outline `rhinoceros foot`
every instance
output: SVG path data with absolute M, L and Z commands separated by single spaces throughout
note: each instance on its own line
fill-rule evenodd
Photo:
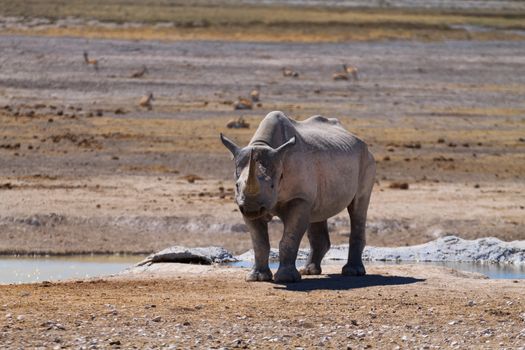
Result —
M 360 264 L 348 264 L 344 265 L 342 269 L 342 273 L 343 275 L 352 276 L 363 276 L 367 273 L 364 266 L 361 262 Z
M 293 266 L 287 266 L 285 267 L 280 267 L 275 275 L 274 281 L 277 283 L 288 283 L 297 282 L 301 280 L 301 275 L 297 269 Z
M 271 281 L 273 276 L 272 272 L 269 269 L 265 270 L 258 270 L 254 269 L 248 273 L 245 279 L 249 282 L 264 281 Z
M 313 263 L 307 265 L 300 270 L 300 274 L 303 275 L 320 275 L 322 271 L 321 267 L 319 266 L 317 266 Z

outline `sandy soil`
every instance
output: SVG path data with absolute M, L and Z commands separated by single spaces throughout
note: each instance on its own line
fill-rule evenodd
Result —
M 347 278 L 340 277 L 338 267 L 330 266 L 325 276 L 308 278 L 298 284 L 246 283 L 243 279 L 244 270 L 183 265 L 179 268 L 171 266 L 170 278 L 128 278 L 14 286 L 0 286 L 0 342 L 6 347 L 85 348 L 153 348 L 160 347 L 183 348 L 275 348 L 279 349 L 310 348 L 358 349 L 371 348 L 483 348 L 522 349 L 525 344 L 525 307 L 523 297 L 523 281 L 480 279 L 478 275 L 459 274 L 451 270 L 421 266 L 372 267 L 367 277 Z

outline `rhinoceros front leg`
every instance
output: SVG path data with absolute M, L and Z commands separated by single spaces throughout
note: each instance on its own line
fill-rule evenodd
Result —
M 310 209 L 308 203 L 300 200 L 295 200 L 287 205 L 281 217 L 284 225 L 284 233 L 279 245 L 279 256 L 280 264 L 278 270 L 275 275 L 275 282 L 282 283 L 301 281 L 301 276 L 297 269 L 295 264 L 300 243 L 309 223 L 309 215 Z
M 321 262 L 325 254 L 330 248 L 330 244 L 329 233 L 326 220 L 321 222 L 311 223 L 308 228 L 307 233 L 310 244 L 310 252 L 305 267 L 299 272 L 303 275 L 318 275 L 322 273 Z
M 255 263 L 253 268 L 246 277 L 246 281 L 272 281 L 272 273 L 269 267 L 268 262 L 270 249 L 270 245 L 268 233 L 267 222 L 261 219 L 251 220 L 243 218 L 249 229 L 251 236 L 255 259 Z

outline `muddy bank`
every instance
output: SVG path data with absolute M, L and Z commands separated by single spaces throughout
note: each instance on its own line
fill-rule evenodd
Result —
M 475 240 L 464 240 L 454 236 L 448 236 L 419 245 L 400 247 L 382 247 L 366 246 L 363 255 L 363 260 L 368 261 L 418 262 L 461 262 L 507 264 L 525 267 L 525 241 L 519 241 L 505 242 L 492 237 L 483 238 Z M 348 245 L 332 246 L 322 261 L 338 261 L 343 262 L 348 259 Z M 254 261 L 253 249 L 234 258 L 240 261 Z M 310 250 L 300 249 L 298 255 L 298 260 L 306 260 Z M 279 251 L 272 248 L 269 260 L 278 261 Z M 157 254 L 162 255 L 162 251 Z
M 462 262 L 506 264 L 525 266 L 525 241 L 519 241 L 505 242 L 493 237 L 488 237 L 475 240 L 466 240 L 453 236 L 448 236 L 420 245 L 400 247 L 379 247 L 367 246 L 363 253 L 363 260 L 368 261 L 423 262 Z M 150 265 L 160 263 L 181 263 L 211 265 L 215 263 L 221 264 L 254 261 L 254 254 L 253 249 L 236 256 L 224 248 L 211 246 L 190 248 L 182 246 L 172 246 L 151 255 L 135 266 Z M 348 258 L 348 245 L 338 245 L 331 247 L 324 257 L 322 261 L 339 261 L 344 263 Z M 300 249 L 297 256 L 297 260 L 306 260 L 310 250 Z M 278 261 L 279 249 L 270 249 L 270 261 Z

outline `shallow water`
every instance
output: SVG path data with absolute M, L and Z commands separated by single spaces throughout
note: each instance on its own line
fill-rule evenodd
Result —
M 144 259 L 145 256 L 136 256 L 103 255 L 99 256 L 78 256 L 56 257 L 0 257 L 0 284 L 25 283 L 77 279 L 106 276 L 120 272 Z M 449 262 L 421 263 L 416 264 L 442 266 L 459 270 L 480 273 L 492 279 L 525 279 L 525 266 L 519 267 L 512 265 L 465 263 Z M 415 262 L 384 262 L 365 262 L 365 266 L 407 264 L 415 264 Z M 250 268 L 253 262 L 245 261 L 226 264 L 231 266 Z M 269 268 L 278 269 L 278 262 L 271 262 Z M 340 261 L 330 261 L 323 264 L 344 264 Z M 297 266 L 301 267 L 305 261 L 297 260 Z
M 525 266 L 521 266 L 497 264 L 488 264 L 461 262 L 416 262 L 408 261 L 404 262 L 384 261 L 366 261 L 364 267 L 378 265 L 398 265 L 415 264 L 422 265 L 441 266 L 455 269 L 461 271 L 480 273 L 491 279 L 525 279 Z M 248 261 L 241 261 L 239 262 L 231 263 L 230 266 L 245 267 L 251 267 L 253 263 Z M 340 265 L 342 266 L 345 262 L 337 261 L 323 262 L 323 264 Z M 278 262 L 270 262 L 270 269 L 278 269 Z M 298 260 L 296 264 L 298 268 L 304 266 L 304 261 Z
M 19 283 L 25 283 L 60 280 L 75 279 L 81 279 L 93 277 L 107 276 L 122 271 L 128 267 L 144 259 L 144 256 L 134 256 L 104 255 L 102 256 L 78 256 L 56 257 L 0 257 L 0 284 Z

